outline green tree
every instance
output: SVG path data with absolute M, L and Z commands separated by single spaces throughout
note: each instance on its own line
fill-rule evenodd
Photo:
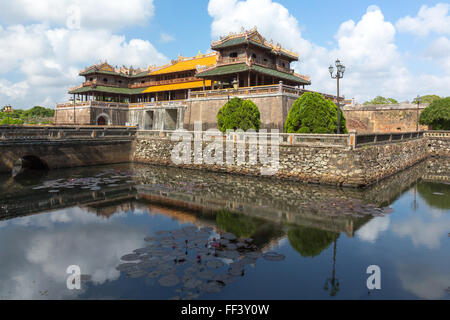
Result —
M 339 237 L 338 233 L 308 227 L 299 226 L 292 228 L 288 231 L 288 239 L 292 247 L 304 257 L 314 257 L 320 255 L 321 252 L 329 247 L 331 243 Z
M 426 103 L 430 104 L 437 100 L 441 99 L 442 98 L 436 95 L 426 95 L 421 97 L 420 96 L 421 102 L 422 103 Z M 418 102 L 416 97 L 413 101 L 413 104 L 417 104 Z
M 450 210 L 450 185 L 442 183 L 428 182 L 422 182 L 417 185 L 417 189 L 422 198 L 426 201 L 429 206 L 440 209 L 446 210 Z
M 260 113 L 255 103 L 250 100 L 245 100 L 238 98 L 233 98 L 222 107 L 219 111 L 217 115 L 218 127 L 220 131 L 225 132 L 230 129 L 234 130 L 241 129 L 245 131 L 252 129 L 257 131 L 261 128 Z
M 285 125 L 285 132 L 290 133 L 323 133 L 328 134 L 337 133 L 337 106 L 330 100 L 326 100 L 321 94 L 317 93 L 307 92 L 295 101 L 287 117 Z M 340 127 L 342 133 L 347 133 L 346 121 L 341 109 L 340 111 Z
M 419 118 L 419 123 L 423 125 L 427 125 L 432 127 L 432 129 L 437 130 L 450 130 L 450 97 L 446 97 L 448 98 L 443 98 L 435 101 L 431 103 L 428 107 L 424 109 Z
M 23 122 L 22 120 L 9 117 L 5 117 L 1 120 L 0 125 L 19 125 L 23 124 Z
M 372 100 L 366 102 L 362 104 L 365 105 L 370 105 L 387 104 L 398 104 L 398 101 L 392 98 L 387 98 L 380 96 L 378 96 Z

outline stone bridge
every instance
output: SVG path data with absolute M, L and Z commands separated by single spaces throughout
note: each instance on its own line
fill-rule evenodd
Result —
M 37 169 L 52 169 L 96 165 L 129 162 L 132 152 L 132 145 L 137 130 L 133 127 L 79 127 L 33 126 L 0 126 L 0 173 L 9 172 L 17 173 L 26 168 Z

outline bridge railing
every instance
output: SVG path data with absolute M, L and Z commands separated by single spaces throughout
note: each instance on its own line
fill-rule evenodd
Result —
M 438 137 L 440 138 L 445 137 L 450 138 L 450 131 L 428 131 L 427 133 L 426 131 L 424 135 L 427 137 Z
M 400 141 L 412 140 L 422 138 L 424 137 L 425 132 L 421 131 L 415 132 L 378 133 L 368 134 L 356 134 L 356 141 L 355 146 L 358 147 L 370 145 L 383 144 L 388 143 L 392 143 Z
M 350 146 L 349 141 L 349 135 L 345 134 L 338 135 L 318 134 L 299 134 L 269 133 L 263 134 L 255 132 L 245 132 L 241 133 L 237 132 L 224 134 L 218 131 L 182 131 L 140 130 L 136 133 L 137 138 L 169 139 L 175 135 L 190 135 L 191 139 L 202 139 L 206 141 L 213 139 L 220 139 L 237 142 L 245 141 L 252 143 L 266 139 L 268 144 L 270 144 L 274 141 L 278 141 L 280 145 L 305 146 L 317 146 L 346 148 Z
M 136 134 L 136 127 L 68 127 L 38 126 L 0 126 L 0 142 L 15 141 L 42 140 L 76 139 L 99 139 L 106 138 L 110 139 L 119 138 L 133 138 Z

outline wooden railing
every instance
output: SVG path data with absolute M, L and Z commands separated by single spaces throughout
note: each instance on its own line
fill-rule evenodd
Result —
M 214 90 L 202 91 L 193 91 L 189 94 L 191 99 L 196 99 L 216 97 L 255 95 L 272 94 L 290 94 L 296 96 L 300 96 L 306 92 L 315 92 L 313 91 L 307 90 L 292 86 L 285 85 L 281 82 L 280 84 L 260 86 L 248 87 L 241 88 L 235 89 L 234 88 Z M 337 101 L 336 96 L 327 94 L 319 93 L 327 99 L 332 99 L 333 101 Z M 345 97 L 341 97 L 340 100 L 343 101 Z
M 0 144 L 6 142 L 12 142 L 44 140 L 51 140 L 96 139 L 130 139 L 135 137 L 136 133 L 136 127 L 126 127 L 118 126 L 110 127 L 88 126 L 77 127 L 61 126 L 0 126 Z

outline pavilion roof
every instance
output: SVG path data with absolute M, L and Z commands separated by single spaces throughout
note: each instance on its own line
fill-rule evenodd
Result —
M 212 50 L 218 50 L 229 47 L 237 46 L 248 43 L 269 50 L 274 54 L 278 55 L 282 55 L 292 60 L 298 60 L 299 56 L 297 53 L 290 51 L 286 49 L 282 48 L 280 44 L 275 44 L 266 40 L 257 30 L 255 27 L 254 29 L 240 33 L 236 34 L 232 33 L 225 37 L 223 37 L 219 40 L 212 43 Z
M 149 73 L 149 75 L 157 75 L 192 70 L 196 70 L 198 66 L 213 66 L 216 62 L 216 53 L 203 55 L 200 54 L 195 57 L 189 58 L 180 57 L 176 60 L 172 61 L 170 64 L 163 66 L 159 67 L 158 70 Z
M 175 84 L 162 85 L 158 86 L 153 86 L 146 89 L 142 92 L 145 93 L 159 92 L 172 91 L 180 90 L 193 89 L 202 88 L 203 86 L 203 81 L 201 80 L 199 81 L 194 81 Z M 210 87 L 211 86 L 211 82 L 212 81 L 208 80 L 204 82 L 206 87 Z
M 69 91 L 69 94 L 77 94 L 93 92 L 101 92 L 126 95 L 139 94 L 141 93 L 148 88 L 133 88 L 135 89 L 117 87 L 103 86 L 98 86 L 94 87 L 88 86 L 83 87 L 79 88 Z

